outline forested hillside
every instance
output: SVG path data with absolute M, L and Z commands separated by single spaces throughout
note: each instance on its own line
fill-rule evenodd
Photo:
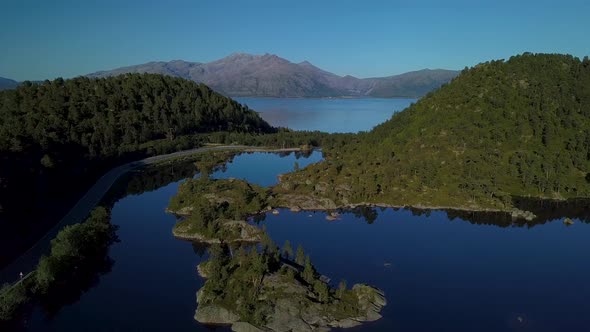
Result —
M 590 62 L 587 57 L 582 61 L 571 56 L 527 53 L 510 59 L 484 63 L 463 71 L 461 75 L 440 89 L 427 95 L 418 102 L 368 133 L 358 135 L 348 143 L 325 151 L 329 156 L 327 161 L 285 177 L 282 188 L 292 188 L 296 191 L 329 196 L 340 204 L 367 202 L 401 205 L 510 209 L 512 196 L 530 196 L 551 198 L 590 197 Z
M 219 131 L 254 133 L 262 133 L 274 131 L 258 114 L 232 100 L 214 92 L 206 86 L 182 79 L 152 74 L 130 74 L 104 79 L 92 79 L 81 77 L 69 80 L 58 79 L 40 84 L 23 83 L 16 90 L 0 91 L 0 204 L 5 210 L 11 208 L 11 202 L 22 200 L 33 203 L 37 195 L 44 196 L 55 191 L 66 192 L 82 183 L 90 182 L 107 167 L 126 160 L 152 154 L 193 147 L 192 134 Z

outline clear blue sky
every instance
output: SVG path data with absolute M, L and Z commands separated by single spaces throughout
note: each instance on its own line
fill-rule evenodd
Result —
M 0 10 L 0 76 L 21 80 L 32 80 L 76 76 L 100 70 L 159 60 L 166 61 L 176 59 L 205 62 L 220 58 L 235 52 L 259 54 L 272 53 L 296 62 L 307 60 L 320 67 L 338 74 L 365 77 L 390 75 L 423 68 L 441 68 L 458 69 L 492 59 L 504 58 L 527 51 L 536 52 L 569 53 L 579 57 L 590 54 L 590 1 L 567 0 L 555 1 L 536 0 L 488 1 L 414 1 L 408 0 L 372 1 L 368 0 L 308 1 L 204 0 L 182 1 L 123 1 L 4 0 Z

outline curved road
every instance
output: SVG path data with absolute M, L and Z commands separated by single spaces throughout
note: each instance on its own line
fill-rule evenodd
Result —
M 101 200 L 116 181 L 120 177 L 131 170 L 147 165 L 152 164 L 169 159 L 205 152 L 217 150 L 257 149 L 256 147 L 244 146 L 225 146 L 205 147 L 182 151 L 164 155 L 159 155 L 128 163 L 114 168 L 102 176 L 70 210 L 66 215 L 29 249 L 0 271 L 0 285 L 7 282 L 13 282 L 18 281 L 20 272 L 26 274 L 34 270 L 41 256 L 49 253 L 50 243 L 60 230 L 67 225 L 79 223 L 83 221 Z

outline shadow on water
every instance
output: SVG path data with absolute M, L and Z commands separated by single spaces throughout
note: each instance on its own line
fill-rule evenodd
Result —
M 74 270 L 64 273 L 60 273 L 61 279 L 55 281 L 46 293 L 38 293 L 34 291 L 31 302 L 23 309 L 15 319 L 7 322 L 0 322 L 0 330 L 5 331 L 23 331 L 27 330 L 27 323 L 34 310 L 39 310 L 47 320 L 51 320 L 66 306 L 78 303 L 84 294 L 93 288 L 99 285 L 101 277 L 111 272 L 115 262 L 109 255 L 110 245 L 119 241 L 117 237 L 109 239 L 109 243 L 105 247 L 81 262 Z
M 390 208 L 395 211 L 406 210 L 410 211 L 413 216 L 429 216 L 436 211 L 441 211 L 445 212 L 449 221 L 453 221 L 459 219 L 477 225 L 488 225 L 500 227 L 532 227 L 565 218 L 575 219 L 585 223 L 590 223 L 590 200 L 586 199 L 574 199 L 562 201 L 552 200 L 545 200 L 526 198 L 515 198 L 514 203 L 516 207 L 522 210 L 533 212 L 537 216 L 532 220 L 527 220 L 520 218 L 513 218 L 509 213 L 501 212 L 477 211 L 455 210 L 451 209 L 437 210 L 420 209 L 411 207 L 403 208 Z M 369 206 L 362 206 L 351 209 L 343 209 L 339 212 L 345 213 L 350 211 L 356 218 L 365 220 L 366 224 L 372 224 L 378 217 L 378 209 L 382 212 L 389 208 L 377 208 Z
M 108 247 L 103 252 L 90 260 L 84 261 L 83 265 L 77 267 L 75 273 L 71 273 L 67 280 L 62 280 L 56 287 L 52 287 L 47 294 L 40 298 L 39 305 L 45 313 L 48 319 L 53 318 L 59 311 L 64 306 L 76 303 L 81 299 L 82 295 L 99 284 L 101 276 L 105 275 L 111 272 L 115 262 L 108 254 Z

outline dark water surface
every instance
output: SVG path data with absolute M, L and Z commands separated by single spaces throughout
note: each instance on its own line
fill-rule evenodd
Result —
M 302 244 L 317 269 L 337 283 L 344 278 L 350 285 L 364 281 L 384 290 L 388 301 L 381 320 L 348 331 L 447 331 L 458 332 L 487 331 L 491 332 L 514 331 L 590 331 L 590 224 L 590 204 L 586 201 L 560 202 L 541 202 L 522 199 L 518 205 L 540 216 L 533 222 L 513 221 L 508 215 L 454 211 L 425 211 L 406 209 L 376 209 L 366 208 L 343 212 L 339 221 L 327 221 L 323 212 L 292 212 L 282 209 L 279 215 L 268 214 L 262 223 L 279 246 L 287 239 L 295 246 Z M 46 309 L 37 306 L 26 326 L 30 331 L 205 331 L 213 329 L 199 324 L 193 318 L 196 307 L 195 293 L 204 283 L 196 274 L 196 265 L 205 257 L 206 247 L 173 238 L 171 231 L 177 219 L 163 211 L 183 179 L 196 175 L 194 165 L 187 163 L 134 174 L 123 181 L 114 195 L 119 198 L 112 208 L 112 222 L 120 227 L 118 233 L 120 241 L 111 247 L 109 264 L 98 266 L 95 274 L 72 291 L 72 295 L 49 314 Z M 272 124 L 296 129 L 350 132 L 370 129 L 416 100 L 410 99 L 301 99 L 237 98 L 259 112 Z M 218 178 L 241 178 L 265 186 L 276 184 L 278 174 L 292 171 L 296 162 L 302 167 L 322 159 L 319 151 L 310 155 L 255 153 L 238 155 L 225 169 L 213 174 Z M 576 224 L 568 227 L 563 224 L 564 217 L 571 217 Z
M 388 302 L 381 320 L 348 331 L 588 331 L 590 325 L 590 225 L 580 221 L 589 219 L 589 205 L 579 202 L 573 205 L 544 203 L 539 209 L 549 211 L 535 222 L 515 223 L 505 215 L 480 214 L 455 211 L 425 211 L 405 209 L 359 209 L 343 213 L 339 221 L 327 221 L 323 212 L 292 212 L 282 209 L 279 215 L 268 214 L 262 223 L 278 245 L 289 239 L 294 246 L 302 245 L 320 272 L 331 277 L 334 284 L 344 278 L 350 285 L 364 281 L 385 290 Z M 129 181 L 129 194 L 113 206 L 113 222 L 121 227 L 118 232 L 121 241 L 112 246 L 110 256 L 114 262 L 110 271 L 98 277 L 98 282 L 76 301 L 63 307 L 50 319 L 42 309 L 36 309 L 28 327 L 35 331 L 101 331 L 160 330 L 203 331 L 212 329 L 194 322 L 195 294 L 203 282 L 196 274 L 195 267 L 204 257 L 204 246 L 174 239 L 170 233 L 176 218 L 163 211 L 176 191 L 181 178 L 194 175 L 189 166 L 162 169 L 162 174 L 142 178 L 140 173 Z M 301 167 L 321 159 L 321 152 L 314 152 L 308 157 L 262 153 L 241 154 L 223 170 L 215 173 L 216 178 L 242 178 L 261 185 L 276 184 L 276 175 L 292 170 L 296 160 Z M 567 227 L 561 222 L 564 216 L 574 217 L 575 225 Z M 151 191 L 142 193 L 142 186 Z

